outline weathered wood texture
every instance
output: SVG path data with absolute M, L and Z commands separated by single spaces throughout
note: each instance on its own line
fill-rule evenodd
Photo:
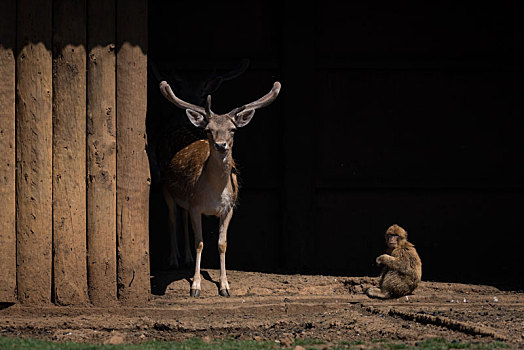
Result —
M 54 50 L 53 69 L 53 239 L 54 299 L 55 303 L 63 305 L 87 303 L 86 230 L 86 58 L 85 40 L 86 36 L 86 0 L 54 0 L 53 5 L 54 17 L 53 46 Z
M 147 64 L 147 0 L 124 1 L 116 1 L 119 14 L 117 21 L 118 48 L 117 57 L 117 177 L 117 225 L 118 287 L 119 299 L 125 304 L 140 305 L 148 300 L 150 290 L 149 271 L 148 232 L 148 204 L 150 180 L 149 167 L 146 151 L 146 128 Z
M 20 302 L 34 304 L 51 302 L 52 240 L 52 61 L 51 48 L 52 26 L 52 0 L 36 1 L 18 0 L 17 21 L 18 25 L 17 38 L 18 55 L 17 62 L 16 111 L 17 115 L 16 132 L 16 157 L 17 165 L 16 176 L 17 230 L 17 271 L 18 297 Z
M 88 261 L 88 291 L 91 302 L 96 305 L 108 305 L 114 303 L 117 298 L 116 231 L 116 107 L 115 46 L 116 42 L 115 31 L 115 1 L 89 0 L 87 10 L 88 33 L 87 116 L 87 235 Z
M 16 68 L 15 61 L 15 36 L 12 34 L 16 32 L 16 0 L 6 0 L 0 2 L 0 121 L 0 197 L 2 201 L 2 208 L 0 212 L 0 302 L 14 302 L 16 298 L 16 244 L 15 221 L 15 72 Z

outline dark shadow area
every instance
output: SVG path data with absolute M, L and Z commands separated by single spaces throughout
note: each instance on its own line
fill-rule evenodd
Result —
M 174 282 L 182 280 L 186 280 L 188 284 L 188 292 L 191 286 L 191 279 L 194 273 L 194 270 L 184 269 L 179 270 L 159 271 L 152 273 L 151 284 L 151 293 L 154 295 L 165 295 L 166 290 L 168 285 Z
M 15 303 L 7 302 L 0 302 L 0 310 L 6 309 L 14 305 L 15 305 Z
M 225 73 L 247 57 L 250 67 L 240 76 L 223 84 L 213 95 L 213 103 L 219 113 L 263 95 L 276 79 L 282 82 L 282 92 L 272 107 L 258 111 L 249 126 L 236 134 L 234 154 L 242 182 L 239 205 L 233 217 L 228 234 L 227 266 L 231 269 L 279 273 L 316 273 L 355 276 L 376 276 L 380 272 L 373 262 L 384 250 L 383 233 L 393 222 L 405 227 L 423 262 L 423 280 L 486 284 L 505 289 L 524 289 L 524 275 L 519 273 L 521 240 L 520 219 L 524 197 L 524 171 L 520 165 L 524 156 L 521 132 L 524 128 L 521 105 L 524 53 L 520 38 L 524 33 L 515 7 L 509 3 L 475 6 L 435 4 L 400 5 L 396 4 L 354 4 L 331 1 L 303 5 L 303 16 L 295 16 L 293 6 L 286 2 L 258 2 L 256 11 L 249 10 L 253 5 L 234 0 L 227 4 L 149 1 L 149 59 L 157 62 L 176 89 L 176 73 L 189 76 L 186 81 L 201 82 L 215 69 Z M 150 231 L 152 271 L 166 270 L 166 211 L 155 170 L 155 156 L 150 153 L 152 174 Z M 148 139 L 152 148 L 158 141 L 159 131 L 167 130 L 169 124 L 185 124 L 187 117 L 159 95 L 158 83 L 148 83 Z M 217 227 L 213 219 L 205 219 L 203 268 L 218 268 Z M 199 26 L 195 26 L 192 17 L 175 14 L 199 13 Z
M 188 295 L 191 288 L 192 279 L 194 274 L 194 269 L 183 268 L 183 269 L 172 270 L 168 271 L 158 271 L 154 273 L 151 279 L 151 291 L 153 295 L 165 295 L 167 287 L 172 283 L 182 280 L 186 280 L 187 284 Z M 201 274 L 202 278 L 215 284 L 218 292 L 219 288 L 219 282 L 212 279 L 208 271 L 201 270 Z M 2 306 L 0 303 L 0 307 Z

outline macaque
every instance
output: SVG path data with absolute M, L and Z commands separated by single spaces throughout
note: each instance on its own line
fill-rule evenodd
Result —
M 367 296 L 374 298 L 379 298 L 384 299 L 400 297 L 411 293 L 415 290 L 421 280 L 422 270 L 422 264 L 420 259 L 413 244 L 407 241 L 407 232 L 401 227 L 395 224 L 388 228 L 386 232 L 385 237 L 387 248 L 386 254 L 380 255 L 376 260 L 377 264 L 383 266 L 380 278 L 380 288 L 372 287 L 367 290 Z

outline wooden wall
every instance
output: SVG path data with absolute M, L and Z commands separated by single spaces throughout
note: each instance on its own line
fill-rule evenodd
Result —
M 56 303 L 62 305 L 82 304 L 109 305 L 119 302 L 126 305 L 143 305 L 149 298 L 148 212 L 149 174 L 145 137 L 147 62 L 147 0 L 127 2 L 88 0 L 18 0 L 0 2 L 0 146 L 0 191 L 4 207 L 0 212 L 0 302 L 18 302 L 26 304 Z M 123 15 L 116 16 L 117 6 Z
M 0 82 L 0 128 L 0 196 L 3 202 L 0 212 L 0 267 L 0 300 L 4 302 L 12 302 L 16 300 L 16 259 L 15 188 L 15 79 L 16 64 L 15 37 L 11 34 L 16 31 L 16 0 L 0 2 L 0 75 L 3 77 Z

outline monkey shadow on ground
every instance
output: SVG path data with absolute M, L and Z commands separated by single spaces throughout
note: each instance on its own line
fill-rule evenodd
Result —
M 151 281 L 151 294 L 161 296 L 166 294 L 167 287 L 172 283 L 182 280 L 186 280 L 188 285 L 187 291 L 191 288 L 192 278 L 194 274 L 194 269 L 190 268 L 185 269 L 166 271 L 159 271 L 152 276 Z M 219 289 L 219 282 L 213 279 L 207 271 L 201 270 L 201 274 L 202 278 L 215 284 L 217 288 L 217 292 Z

